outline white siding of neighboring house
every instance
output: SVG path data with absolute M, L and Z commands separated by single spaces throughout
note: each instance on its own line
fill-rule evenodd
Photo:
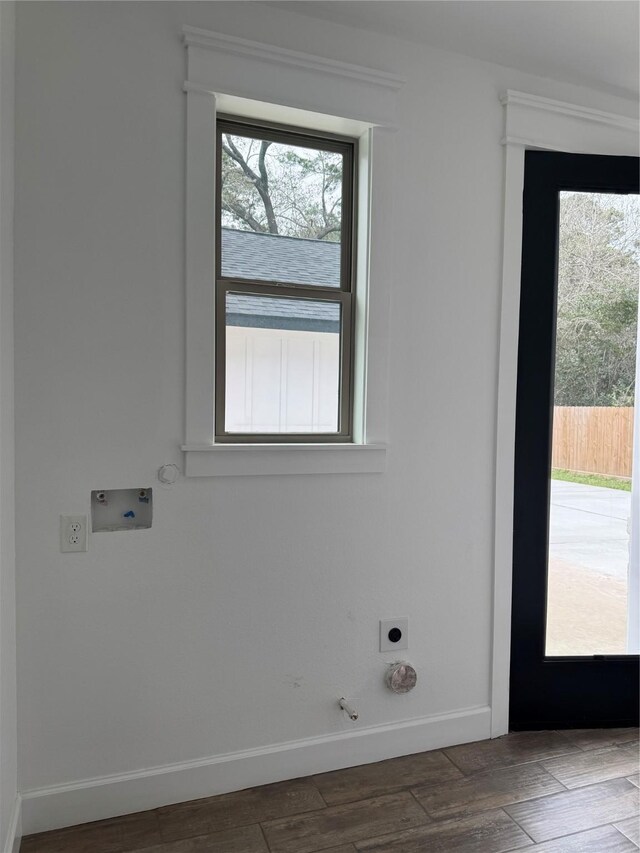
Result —
M 226 377 L 226 429 L 230 432 L 290 433 L 303 432 L 333 432 L 337 431 L 338 403 L 339 343 L 340 335 L 333 333 L 229 326 L 226 331 L 227 344 Z

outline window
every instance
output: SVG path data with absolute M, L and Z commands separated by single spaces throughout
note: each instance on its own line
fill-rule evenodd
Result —
M 349 442 L 352 438 L 353 333 L 355 316 L 354 215 L 356 140 L 332 135 L 319 135 L 306 130 L 217 117 L 216 286 L 216 373 L 215 442 Z
M 385 470 L 389 412 L 389 310 L 394 274 L 389 239 L 393 226 L 397 94 L 405 81 L 397 75 L 184 26 L 187 53 L 185 193 L 185 441 L 185 473 L 187 477 L 379 473 Z M 229 133 L 240 154 L 253 143 L 253 157 L 248 175 L 237 157 L 223 162 L 222 133 Z M 259 187 L 261 142 L 270 142 L 263 161 L 277 233 L 272 230 Z M 322 186 L 312 181 L 312 162 L 324 156 L 325 181 L 333 173 L 322 204 Z M 270 169 L 277 154 L 289 164 L 288 185 Z M 233 168 L 224 205 L 235 210 L 222 211 L 224 163 Z M 307 231 L 290 212 L 304 199 Z M 289 192 L 290 209 L 282 199 Z

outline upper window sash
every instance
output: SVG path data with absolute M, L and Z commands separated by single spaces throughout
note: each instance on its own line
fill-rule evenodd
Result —
M 296 287 L 316 291 L 322 289 L 333 291 L 353 292 L 356 275 L 355 262 L 356 256 L 354 240 L 357 229 L 355 199 L 357 195 L 357 175 L 355 167 L 358 155 L 356 139 L 337 135 L 311 131 L 304 129 L 252 121 L 248 122 L 218 114 L 216 124 L 217 141 L 216 188 L 216 281 L 250 281 L 256 284 L 262 283 L 272 286 Z M 322 151 L 336 152 L 342 156 L 342 184 L 340 246 L 340 288 L 318 283 L 283 281 L 255 277 L 223 276 L 222 271 L 222 136 L 226 133 L 261 140 L 265 140 Z

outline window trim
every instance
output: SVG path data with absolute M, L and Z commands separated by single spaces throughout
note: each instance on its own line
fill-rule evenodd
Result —
M 216 118 L 215 215 L 215 354 L 214 437 L 215 444 L 328 444 L 353 442 L 354 405 L 353 389 L 355 356 L 357 257 L 358 139 L 299 127 L 218 114 Z M 343 156 L 340 279 L 340 287 L 275 281 L 264 279 L 225 278 L 222 274 L 222 180 L 222 135 L 229 132 L 248 137 L 338 153 Z M 282 433 L 249 433 L 227 432 L 225 428 L 226 380 L 226 294 L 240 292 L 341 303 L 338 430 L 334 432 Z
M 385 235 L 391 233 L 397 185 L 396 133 L 399 92 L 407 81 L 400 75 L 193 27 L 182 26 L 186 57 L 186 74 L 183 86 L 186 101 L 185 194 L 185 372 L 184 405 L 184 468 L 187 478 L 267 475 L 372 474 L 386 471 L 389 416 L 390 315 L 394 277 L 393 255 Z M 355 137 L 359 140 L 357 328 L 354 339 L 353 438 L 351 443 L 307 444 L 235 444 L 214 442 L 215 190 L 215 124 L 216 112 Z

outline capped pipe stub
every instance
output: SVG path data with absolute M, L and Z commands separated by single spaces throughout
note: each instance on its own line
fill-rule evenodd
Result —
M 396 662 L 389 665 L 385 678 L 386 683 L 390 690 L 398 694 L 402 694 L 410 692 L 415 687 L 417 680 L 417 674 L 415 669 L 409 663 L 403 662 Z
M 344 697 L 340 698 L 338 703 L 340 707 L 347 715 L 353 722 L 358 721 L 359 715 L 356 709 L 344 698 Z

